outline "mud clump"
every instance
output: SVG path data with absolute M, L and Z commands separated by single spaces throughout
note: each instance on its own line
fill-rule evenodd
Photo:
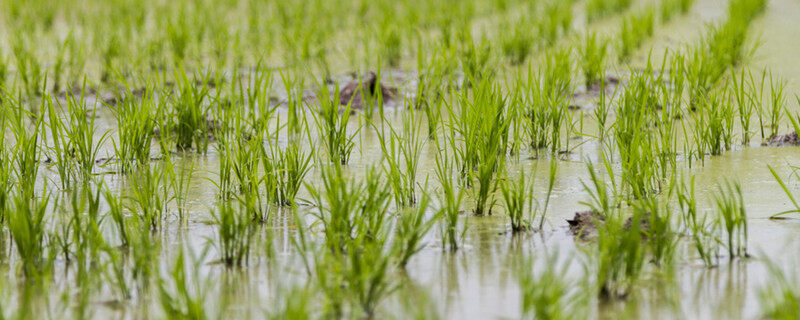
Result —
M 398 93 L 397 88 L 388 87 L 380 83 L 375 72 L 369 72 L 367 76 L 363 77 L 361 81 L 355 80 L 348 83 L 340 90 L 339 97 L 339 101 L 340 105 L 350 105 L 352 109 L 361 109 L 370 102 L 378 99 L 379 93 L 384 103 L 393 101 L 397 99 Z
M 582 240 L 587 240 L 596 237 L 598 227 L 605 223 L 605 217 L 592 210 L 588 210 L 586 211 L 576 212 L 571 220 L 567 219 L 571 233 L 575 236 Z M 639 218 L 639 222 L 638 229 L 645 234 L 649 229 L 650 225 L 648 215 Z M 624 227 L 626 231 L 631 229 L 634 226 L 633 221 L 633 217 L 628 217 L 625 222 Z
M 797 132 L 792 132 L 787 134 L 781 135 L 777 135 L 769 139 L 768 143 L 766 145 L 773 147 L 796 146 L 800 145 L 800 138 Z
M 596 234 L 597 228 L 597 224 L 604 222 L 604 217 L 593 210 L 586 210 L 588 211 L 576 212 L 572 220 L 569 219 L 565 220 L 569 223 L 569 228 L 573 235 L 577 236 L 582 239 L 586 239 L 590 235 Z

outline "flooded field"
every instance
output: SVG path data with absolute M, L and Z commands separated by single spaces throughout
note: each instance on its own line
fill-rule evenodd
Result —
M 800 315 L 800 236 L 800 130 L 798 49 L 800 0 L 628 0 L 256 1 L 0 0 L 0 120 L 3 146 L 0 152 L 0 319 L 264 319 L 797 319 Z

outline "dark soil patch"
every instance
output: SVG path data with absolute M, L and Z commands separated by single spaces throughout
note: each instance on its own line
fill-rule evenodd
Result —
M 769 139 L 767 145 L 772 147 L 795 146 L 800 145 L 800 138 L 797 132 L 792 132 L 787 134 L 781 135 L 777 135 Z
M 380 83 L 375 72 L 370 72 L 359 81 L 355 80 L 348 83 L 340 90 L 339 97 L 339 101 L 340 105 L 347 105 L 349 102 L 352 109 L 363 109 L 364 106 L 372 101 L 376 101 L 380 95 L 380 97 L 384 103 L 395 101 L 398 96 L 398 92 L 397 88 L 388 87 Z
M 604 217 L 592 210 L 586 210 L 588 211 L 576 212 L 572 220 L 567 219 L 569 226 L 569 228 L 573 235 L 577 236 L 582 239 L 585 239 L 596 234 L 598 222 L 604 221 Z

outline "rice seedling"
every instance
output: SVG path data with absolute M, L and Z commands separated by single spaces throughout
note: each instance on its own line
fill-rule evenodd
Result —
M 217 226 L 217 236 L 214 244 L 220 256 L 220 260 L 228 267 L 239 267 L 247 264 L 254 233 L 255 229 L 251 222 L 251 217 L 238 206 L 229 201 L 222 201 L 218 203 L 216 210 L 212 211 L 212 216 Z
M 660 22 L 665 23 L 669 22 L 677 13 L 686 14 L 692 6 L 695 0 L 664 0 L 660 2 L 659 11 L 660 9 Z
M 172 122 L 168 128 L 161 128 L 162 134 L 169 134 L 168 130 L 174 130 L 176 146 L 178 150 L 189 150 L 194 147 L 197 152 L 202 154 L 206 152 L 209 142 L 209 137 L 212 127 L 209 123 L 207 115 L 209 111 L 208 102 L 210 95 L 208 86 L 210 74 L 203 75 L 198 81 L 190 80 L 185 72 L 181 69 L 176 75 L 177 92 L 171 96 L 170 103 L 172 106 Z
M 767 259 L 763 260 L 768 270 L 769 278 L 766 284 L 761 287 L 758 295 L 763 317 L 771 319 L 793 319 L 800 315 L 800 287 L 798 287 L 798 280 L 795 274 L 778 266 L 776 262 Z
M 605 59 L 607 54 L 608 40 L 603 38 L 600 38 L 593 32 L 583 38 L 582 44 L 579 48 L 580 58 L 580 65 L 583 72 L 585 85 L 586 85 L 587 89 L 596 85 L 603 85 L 604 70 Z M 605 90 L 601 90 L 601 94 L 603 94 Z
M 648 77 L 649 72 L 645 71 L 645 73 L 634 76 L 628 89 L 623 92 L 616 107 L 615 113 L 617 117 L 614 126 L 614 135 L 622 169 L 622 192 L 633 198 L 644 198 L 659 191 L 662 177 L 658 176 L 658 156 L 660 152 L 660 145 L 656 143 L 655 134 L 652 129 L 655 120 L 652 111 L 656 102 L 652 99 L 651 84 L 659 81 Z
M 119 164 L 121 172 L 126 173 L 133 171 L 136 167 L 148 164 L 150 160 L 150 152 L 155 132 L 156 124 L 153 113 L 153 104 L 157 103 L 156 98 L 151 95 L 155 88 L 151 88 L 145 91 L 145 95 L 141 101 L 135 101 L 134 95 L 130 90 L 124 95 L 116 99 L 122 102 L 112 107 L 117 123 L 117 139 L 113 142 L 116 156 L 116 160 Z
M 779 124 L 783 115 L 783 111 L 784 107 L 787 103 L 784 90 L 785 90 L 787 84 L 784 80 L 778 79 L 772 76 L 771 71 L 769 77 L 770 98 L 767 112 L 767 117 L 769 121 L 768 126 L 770 134 L 767 138 L 772 138 L 778 134 Z
M 746 212 L 743 201 L 741 187 L 738 182 L 727 182 L 724 187 L 720 185 L 714 197 L 718 214 L 722 222 L 723 230 L 725 232 L 726 244 L 729 256 L 731 260 L 737 257 L 745 258 L 749 257 L 747 250 L 748 233 Z
M 28 278 L 34 279 L 46 273 L 49 268 L 48 264 L 52 263 L 52 258 L 48 252 L 47 234 L 45 217 L 50 196 L 45 189 L 40 195 L 31 195 L 20 193 L 15 195 L 6 215 L 8 230 L 22 264 L 21 267 L 23 275 Z
M 55 108 L 50 97 L 46 96 L 43 100 L 47 103 L 48 125 L 52 142 L 51 150 L 54 156 L 54 164 L 60 179 L 60 184 L 62 189 L 70 188 L 72 181 L 76 180 L 74 168 L 74 163 L 71 158 L 70 153 L 71 147 L 69 138 L 65 131 L 65 126 L 58 112 Z
M 552 194 L 555 183 L 558 163 L 555 159 L 551 159 L 548 174 L 548 187 L 547 192 L 545 198 L 545 202 L 543 206 L 542 211 L 539 215 L 540 217 L 539 223 L 538 230 L 542 230 L 544 224 L 544 220 L 547 214 L 547 211 Z M 536 210 L 538 213 L 538 208 Z
M 719 257 L 718 248 L 720 243 L 718 236 L 719 225 L 716 220 L 708 221 L 705 215 L 699 216 L 697 200 L 695 194 L 695 176 L 691 176 L 688 186 L 685 180 L 681 179 L 679 183 L 676 183 L 676 193 L 682 213 L 681 219 L 686 230 L 690 235 L 692 239 L 692 243 L 700 258 L 706 266 L 712 266 L 716 265 Z
M 43 77 L 42 67 L 37 54 L 30 48 L 29 42 L 24 39 L 22 35 L 17 35 L 12 42 L 12 49 L 18 74 L 23 86 L 24 92 L 29 100 L 34 100 L 34 98 L 41 96 L 42 86 L 42 75 Z
M 788 210 L 774 214 L 769 218 L 773 219 L 778 219 L 783 218 L 782 216 L 793 213 L 800 213 L 800 203 L 798 203 L 792 192 L 789 189 L 784 181 L 776 171 L 773 167 L 768 165 L 767 166 L 771 173 L 774 178 L 779 184 L 786 195 L 792 203 L 795 209 Z M 797 177 L 798 173 L 796 170 L 793 170 L 793 176 Z
M 733 99 L 736 103 L 739 122 L 742 132 L 741 134 L 744 145 L 749 145 L 750 141 L 752 116 L 757 109 L 752 97 L 752 93 L 746 90 L 753 87 L 753 80 L 752 73 L 749 74 L 749 78 L 746 78 L 744 70 L 742 70 L 739 76 L 733 76 L 731 81 L 732 85 L 731 92 Z
M 696 124 L 696 131 L 695 135 L 698 139 L 698 143 L 703 145 L 703 149 L 709 151 L 711 155 L 720 155 L 724 149 L 730 149 L 732 143 L 735 114 L 734 106 L 730 102 L 730 95 L 721 96 L 725 93 L 715 91 L 710 93 L 710 96 L 706 97 L 692 117 Z
M 553 45 L 559 37 L 566 35 L 571 31 L 572 25 L 572 12 L 574 1 L 550 1 L 544 3 L 543 11 L 542 13 L 544 18 L 538 24 L 538 33 L 539 37 L 543 42 L 540 46 L 545 47 Z
M 498 173 L 502 173 L 504 164 L 501 152 L 500 140 L 507 134 L 508 124 L 502 113 L 502 109 L 498 109 L 497 113 L 489 130 L 488 137 L 483 138 L 481 146 L 479 150 L 477 161 L 478 164 L 476 176 L 478 187 L 473 189 L 476 206 L 473 212 L 476 216 L 491 215 L 496 199 L 489 200 L 490 196 L 496 191 L 497 185 L 495 177 Z
M 516 233 L 532 229 L 532 222 L 535 217 L 531 217 L 534 198 L 533 195 L 533 186 L 531 182 L 526 180 L 524 173 L 522 173 L 517 183 L 510 182 L 508 177 L 499 185 L 502 193 L 505 209 L 510 221 L 512 232 Z
M 9 115 L 8 122 L 15 142 L 16 142 L 13 153 L 14 167 L 16 175 L 16 186 L 20 193 L 29 198 L 33 198 L 35 186 L 39 172 L 40 146 L 40 135 L 44 129 L 44 117 L 40 117 L 32 123 L 32 127 L 29 128 L 26 121 L 32 114 L 19 107 L 15 107 L 14 114 Z M 13 105 L 17 102 L 9 100 L 4 102 Z
M 529 93 L 523 101 L 527 108 L 526 113 L 529 123 L 526 130 L 531 141 L 530 146 L 538 152 L 539 149 L 549 149 L 550 153 L 555 153 L 561 149 L 561 135 L 567 112 L 566 108 L 569 103 L 568 98 L 557 91 L 561 91 L 554 87 L 553 80 L 547 81 L 542 79 L 543 75 L 538 75 L 530 71 L 525 90 Z
M 208 290 L 211 285 L 209 278 L 203 279 L 200 278 L 200 270 L 205 252 L 198 256 L 190 249 L 185 248 L 181 246 L 175 259 L 167 274 L 159 277 L 158 286 L 158 293 L 159 303 L 162 311 L 167 317 L 179 319 L 205 319 L 209 318 L 206 308 L 206 302 Z
M 566 274 L 573 259 L 560 259 L 560 254 L 548 254 L 543 268 L 537 268 L 531 258 L 527 257 L 517 266 L 516 271 L 521 293 L 521 313 L 525 318 L 546 319 L 575 319 L 585 316 L 587 311 L 583 308 L 590 297 L 580 291 L 577 286 L 581 280 L 575 281 Z M 542 269 L 537 273 L 537 269 Z
M 277 150 L 277 147 L 272 150 L 273 158 L 276 159 L 275 168 L 277 172 L 276 188 L 277 194 L 275 202 L 280 205 L 293 205 L 305 177 L 311 169 L 312 152 L 306 153 L 299 144 L 291 143 L 282 150 Z
M 376 174 L 370 168 L 366 185 L 344 178 L 340 165 L 337 164 L 322 168 L 322 189 L 307 184 L 310 195 L 318 207 L 318 212 L 313 213 L 323 227 L 327 246 L 332 252 L 339 252 L 346 249 L 347 244 L 353 239 L 354 235 L 362 234 L 370 238 L 367 234 L 374 234 L 383 228 L 389 194 L 387 185 L 380 183 Z
M 641 219 L 642 231 L 646 238 L 646 242 L 651 260 L 653 264 L 659 267 L 670 267 L 674 261 L 679 238 L 677 234 L 673 229 L 673 224 L 672 211 L 668 204 L 665 204 L 655 198 L 651 198 L 642 201 L 634 205 L 634 218 L 638 217 Z
M 530 33 L 532 23 L 523 17 L 518 21 L 512 23 L 506 28 L 510 28 L 511 32 L 504 34 L 502 45 L 502 49 L 504 54 L 509 60 L 512 65 L 520 65 L 525 61 L 534 49 L 535 40 L 534 35 Z
M 629 294 L 636 282 L 643 275 L 648 246 L 642 240 L 642 225 L 644 218 L 640 212 L 635 211 L 630 220 L 630 226 L 626 227 L 625 220 L 618 211 L 603 214 L 604 222 L 597 227 L 596 269 L 598 292 L 601 297 L 616 298 L 624 297 Z
M 642 12 L 625 17 L 622 22 L 619 34 L 620 34 L 620 41 L 618 49 L 618 55 L 620 60 L 625 60 L 629 59 L 635 49 L 639 48 L 643 44 L 645 40 L 653 35 L 655 22 L 655 8 L 649 7 Z
M 159 163 L 152 166 L 146 166 L 138 169 L 130 175 L 130 199 L 129 210 L 135 214 L 141 222 L 140 226 L 153 231 L 161 230 L 167 203 L 171 200 L 166 193 L 162 192 L 162 188 L 166 188 L 165 183 L 164 171 Z
M 422 198 L 417 207 L 403 211 L 397 219 L 395 230 L 395 235 L 393 242 L 396 251 L 395 255 L 398 261 L 397 264 L 403 269 L 412 257 L 424 248 L 423 239 L 439 218 L 439 213 L 437 212 L 430 217 L 426 217 L 430 198 L 426 193 Z
M 450 248 L 450 250 L 457 250 L 461 239 L 466 231 L 466 224 L 463 224 L 463 229 L 459 233 L 458 226 L 458 220 L 463 193 L 462 189 L 457 188 L 457 181 L 453 177 L 454 168 L 452 163 L 448 156 L 446 145 L 442 152 L 445 154 L 437 153 L 435 158 L 436 164 L 435 173 L 441 188 L 439 200 L 439 209 L 442 219 L 440 230 L 442 246 Z
M 191 183 L 193 174 L 195 170 L 195 163 L 194 159 L 188 159 L 189 165 L 187 166 L 183 161 L 179 167 L 170 156 L 165 156 L 163 159 L 164 163 L 163 167 L 167 182 L 166 180 L 164 187 L 171 190 L 172 199 L 175 201 L 178 218 L 180 223 L 184 223 L 188 214 L 187 209 L 187 201 L 189 201 L 188 188 Z M 162 145 L 167 146 L 166 142 L 162 142 Z
M 614 14 L 621 12 L 627 9 L 631 5 L 632 1 L 630 0 L 589 0 L 586 4 L 587 20 L 591 22 L 608 16 Z
M 328 155 L 329 161 L 343 164 L 347 164 L 355 144 L 353 141 L 360 129 L 348 136 L 347 127 L 350 120 L 351 110 L 349 102 L 344 110 L 340 110 L 338 102 L 334 102 L 330 96 L 326 86 L 319 84 L 319 116 L 314 116 L 319 137 Z M 333 92 L 335 97 L 339 96 L 338 84 Z
M 128 247 L 130 241 L 129 239 L 127 218 L 124 211 L 123 213 L 124 206 L 122 202 L 122 198 L 109 189 L 107 186 L 103 185 L 102 192 L 105 200 L 109 208 L 107 215 L 111 217 L 111 220 L 115 227 L 119 237 L 120 247 L 124 248 Z
M 407 112 L 402 115 L 403 124 L 402 132 L 398 134 L 390 125 L 386 133 L 386 126 L 382 126 L 381 131 L 378 135 L 381 148 L 383 152 L 384 164 L 384 171 L 389 180 L 391 186 L 393 190 L 397 207 L 412 206 L 416 203 L 416 196 L 415 192 L 417 183 L 416 178 L 420 156 L 424 143 L 419 132 L 421 129 L 421 123 L 413 113 Z

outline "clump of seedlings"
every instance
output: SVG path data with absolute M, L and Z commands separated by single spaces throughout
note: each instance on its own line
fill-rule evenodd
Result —
M 584 77 L 584 81 L 587 89 L 601 84 L 605 81 L 604 76 L 606 54 L 607 55 L 608 40 L 604 38 L 599 38 L 595 33 L 591 33 L 583 38 L 582 44 L 579 49 L 580 55 L 580 64 Z

